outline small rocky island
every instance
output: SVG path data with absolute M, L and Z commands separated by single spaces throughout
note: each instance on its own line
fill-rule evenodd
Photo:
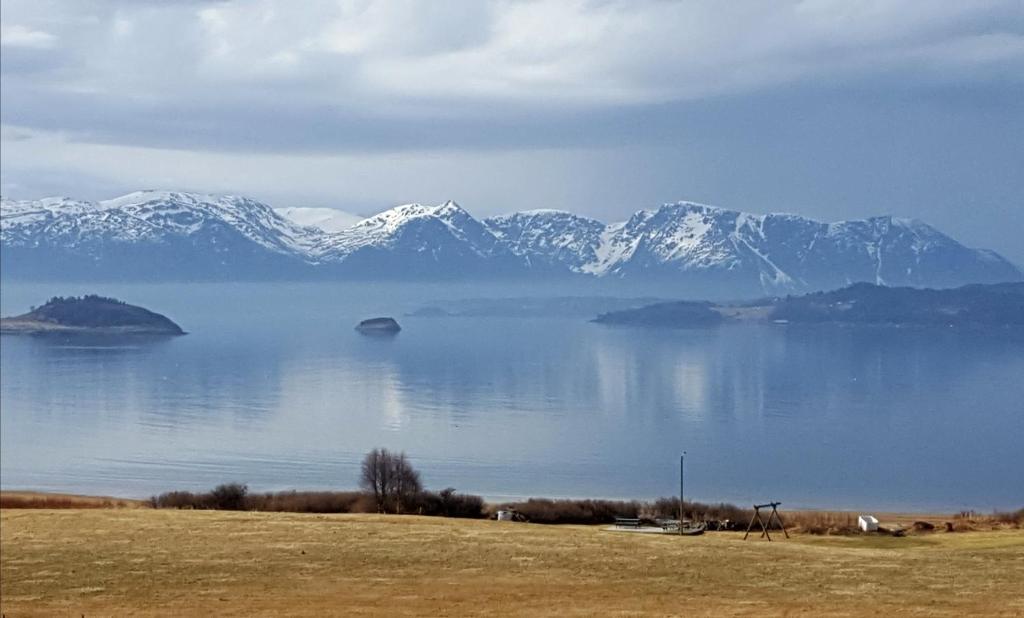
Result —
M 362 321 L 356 326 L 356 330 L 366 334 L 391 334 L 399 332 L 401 328 L 397 321 L 391 317 L 379 317 L 367 319 Z
M 22 315 L 0 319 L 0 332 L 7 334 L 75 334 L 140 335 L 161 335 L 176 336 L 186 334 L 181 327 L 165 316 L 134 305 L 112 298 L 95 295 L 87 295 L 80 297 L 53 297 L 45 304 Z

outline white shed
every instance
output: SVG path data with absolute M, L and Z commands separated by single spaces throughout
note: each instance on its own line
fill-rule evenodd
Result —
M 513 521 L 514 515 L 514 511 L 508 510 L 499 510 L 497 513 L 497 521 Z
M 879 522 L 873 515 L 861 515 L 858 519 L 858 526 L 862 531 L 869 532 L 873 532 L 878 530 Z

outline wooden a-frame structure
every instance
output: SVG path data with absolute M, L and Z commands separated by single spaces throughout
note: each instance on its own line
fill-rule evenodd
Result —
M 774 518 L 777 521 L 785 536 L 788 540 L 789 537 L 777 509 L 781 502 L 770 502 L 770 503 L 758 505 L 753 505 L 754 509 L 754 513 L 748 525 L 744 538 L 746 540 L 755 522 L 759 523 L 762 530 L 761 538 L 767 538 L 770 543 L 771 539 L 768 530 Z M 770 507 L 771 511 L 766 521 L 761 518 L 760 511 L 762 508 L 766 509 Z

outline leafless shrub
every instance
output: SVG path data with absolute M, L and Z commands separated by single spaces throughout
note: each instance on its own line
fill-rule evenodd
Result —
M 364 492 L 293 491 L 250 494 L 247 499 L 247 510 L 274 512 L 323 513 L 341 513 L 374 512 L 376 508 L 372 500 Z
M 229 483 L 219 485 L 209 492 L 197 493 L 186 491 L 170 491 L 150 498 L 150 504 L 155 508 L 202 509 L 225 510 L 245 510 L 249 509 L 247 485 L 238 483 Z
M 209 494 L 210 500 L 210 508 L 218 510 L 246 510 L 248 489 L 246 485 L 238 483 L 228 483 L 219 485 Z
M 207 508 L 210 501 L 206 494 L 198 494 L 186 491 L 171 491 L 155 496 L 150 499 L 151 505 L 155 508 L 175 508 L 179 509 L 188 508 Z
M 987 530 L 1011 528 L 1015 529 L 1024 526 L 1024 507 L 1015 511 L 1004 512 L 996 511 L 989 515 L 980 514 L 974 511 L 962 511 L 953 517 L 952 521 L 947 523 L 947 530 L 956 532 L 976 530 Z
M 439 492 L 423 491 L 415 497 L 409 511 L 424 515 L 465 518 L 481 518 L 485 516 L 485 503 L 480 496 L 465 494 L 457 494 L 455 488 L 447 488 Z
M 1018 528 L 1024 526 L 1024 508 L 1021 508 L 1015 511 L 1007 512 L 997 511 L 992 514 L 992 519 L 999 523 L 1008 524 Z
M 683 519 L 692 521 L 741 522 L 745 525 L 749 520 L 752 513 L 750 509 L 744 509 L 734 505 L 725 503 L 711 504 L 689 501 L 684 501 L 682 507 Z M 680 505 L 677 497 L 663 497 L 656 500 L 644 509 L 654 518 L 667 519 L 678 519 L 680 515 Z

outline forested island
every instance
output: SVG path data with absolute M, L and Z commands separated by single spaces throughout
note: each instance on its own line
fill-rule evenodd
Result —
M 833 291 L 732 303 L 714 303 L 703 301 L 684 301 L 659 303 L 635 309 L 600 314 L 594 321 L 600 323 L 659 327 L 690 328 L 732 323 L 822 323 L 887 325 L 982 326 L 1024 326 L 1024 283 L 977 284 L 951 289 L 923 289 L 904 287 L 889 287 L 865 283 L 858 283 Z
M 79 297 L 53 297 L 42 306 L 33 308 L 27 313 L 17 316 L 0 319 L 0 332 L 7 334 L 86 333 L 111 334 L 185 335 L 180 326 L 165 316 L 117 299 L 95 295 L 87 295 Z

